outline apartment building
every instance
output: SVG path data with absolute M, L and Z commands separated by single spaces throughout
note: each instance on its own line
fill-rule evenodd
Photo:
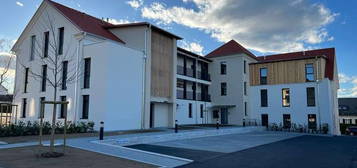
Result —
M 177 59 L 177 81 L 176 88 L 177 86 L 176 97 L 177 95 L 176 106 L 177 109 L 176 114 L 176 119 L 179 124 L 206 124 L 212 122 L 212 114 L 208 111 L 211 107 L 211 97 L 209 93 L 209 88 L 211 84 L 211 80 L 209 72 L 209 65 L 212 61 L 211 60 L 193 53 L 181 48 L 178 48 Z
M 338 113 L 337 91 L 339 86 L 338 82 L 336 61 L 334 48 L 328 48 L 315 50 L 257 57 L 257 62 L 250 64 L 250 94 L 257 96 L 250 97 L 250 104 L 253 118 L 260 119 L 263 126 L 273 123 L 288 128 L 302 126 L 311 129 L 320 129 L 325 126 L 327 126 L 331 134 L 339 134 Z
M 17 55 L 15 86 L 16 96 L 13 103 L 19 106 L 19 121 L 37 121 L 40 114 L 40 102 L 44 100 L 53 100 L 54 94 L 53 81 L 58 81 L 58 89 L 56 100 L 69 101 L 68 110 L 68 120 L 73 122 L 92 121 L 98 126 L 100 121 L 104 121 L 107 130 L 141 129 L 164 126 L 168 127 L 173 126 L 176 108 L 176 54 L 177 50 L 176 41 L 181 38 L 148 23 L 140 23 L 120 25 L 114 25 L 49 0 L 44 0 L 12 49 Z M 52 116 L 52 105 L 45 105 L 45 120 L 50 120 Z M 64 107 L 59 105 L 57 111 L 57 117 L 59 121 L 63 121 Z M 58 74 L 56 80 L 55 79 L 53 62 L 63 65 L 58 68 Z M 68 82 L 71 77 L 73 82 Z
M 40 102 L 46 100 L 53 100 L 54 94 L 53 81 L 58 81 L 58 91 L 56 99 L 69 102 L 68 111 L 68 120 L 73 122 L 94 121 L 97 127 L 104 120 L 106 130 L 146 129 L 156 127 L 173 127 L 176 121 L 180 124 L 210 124 L 215 123 L 241 125 L 253 122 L 264 125 L 276 123 L 291 128 L 294 124 L 307 126 L 312 129 L 318 129 L 320 125 L 327 124 L 331 134 L 338 134 L 337 97 L 338 81 L 334 48 L 257 57 L 233 39 L 203 57 L 178 47 L 176 42 L 182 38 L 146 22 L 115 25 L 80 12 L 49 0 L 44 0 L 12 49 L 17 56 L 14 104 L 18 105 L 18 121 L 38 121 L 41 109 Z M 45 120 L 50 120 L 52 115 L 52 106 L 45 105 Z M 61 66 L 55 79 L 53 60 L 56 56 L 60 57 L 56 64 Z M 63 122 L 64 106 L 58 106 L 57 119 Z
M 342 124 L 352 124 L 357 125 L 357 98 L 340 98 L 338 99 L 339 107 L 339 122 Z

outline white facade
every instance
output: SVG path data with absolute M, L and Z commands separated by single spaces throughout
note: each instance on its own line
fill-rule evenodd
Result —
M 251 117 L 256 119 L 261 122 L 262 118 L 262 114 L 268 115 L 268 120 L 269 124 L 283 125 L 283 114 L 290 114 L 291 124 L 306 126 L 308 125 L 308 114 L 315 114 L 317 127 L 326 123 L 329 125 L 329 129 L 331 134 L 337 134 L 339 130 L 338 124 L 335 123 L 337 119 L 335 116 L 337 116 L 337 110 L 335 106 L 333 106 L 333 101 L 336 95 L 332 95 L 328 90 L 333 90 L 332 82 L 328 79 L 324 79 L 323 81 L 317 82 L 299 83 L 287 84 L 267 85 L 251 86 L 249 92 L 250 95 L 258 95 L 249 97 Z M 306 89 L 310 87 L 315 88 L 315 106 L 307 106 L 307 93 Z M 286 89 L 287 87 L 290 91 L 290 106 L 284 107 L 282 103 L 282 89 Z M 268 94 L 268 107 L 261 107 L 261 101 L 260 92 L 262 89 L 266 89 Z
M 66 96 L 69 102 L 68 109 L 68 120 L 73 122 L 88 121 L 94 121 L 97 129 L 100 121 L 104 121 L 106 130 L 114 130 L 137 129 L 142 128 L 143 74 L 143 66 L 144 56 L 143 52 L 129 48 L 118 42 L 91 35 L 81 31 L 59 12 L 45 1 L 40 7 L 13 49 L 16 53 L 17 59 L 15 90 L 18 92 L 13 102 L 18 105 L 18 117 L 17 121 L 38 121 L 40 110 L 40 98 L 44 96 L 47 101 L 53 100 L 53 88 L 47 84 L 46 91 L 41 92 L 41 82 L 29 76 L 28 80 L 27 93 L 24 93 L 24 83 L 25 75 L 24 67 L 30 68 L 32 72 L 41 74 L 41 67 L 43 63 L 37 55 L 33 61 L 30 61 L 31 36 L 35 35 L 39 45 L 38 48 L 42 47 L 43 33 L 49 30 L 42 24 L 47 22 L 48 12 L 53 19 L 53 27 L 57 28 L 64 27 L 64 51 L 68 51 L 67 59 L 69 62 L 69 70 L 73 69 L 78 69 L 78 75 L 74 83 L 67 83 L 67 90 L 58 89 L 57 100 L 62 96 Z M 88 89 L 83 88 L 83 58 L 91 58 L 90 86 Z M 82 119 L 82 111 L 83 95 L 89 95 L 89 106 L 88 119 Z M 48 121 L 52 118 L 52 105 L 46 105 L 45 110 L 45 120 Z M 23 117 L 23 102 L 26 98 L 26 112 Z M 59 118 L 60 106 L 57 111 L 58 121 L 64 121 Z M 54 39 L 50 33 L 50 41 Z M 52 78 L 49 70 L 49 78 Z
M 249 106 L 248 108 L 249 96 L 248 90 L 249 88 L 249 63 L 256 61 L 247 55 L 242 53 L 243 54 L 235 54 L 231 55 L 212 58 L 213 62 L 209 66 L 210 73 L 212 77 L 212 84 L 210 88 L 210 93 L 212 96 L 212 104 L 211 113 L 216 110 L 219 114 L 218 119 L 222 124 L 222 117 L 227 114 L 222 114 L 222 109 L 228 109 L 228 117 L 227 115 L 228 120 L 226 124 L 230 124 L 243 125 L 243 119 L 249 119 Z M 226 83 L 227 87 L 227 95 L 221 95 L 221 83 Z M 226 74 L 221 74 L 221 64 L 226 64 Z M 246 82 L 246 86 L 247 94 L 244 94 L 244 82 Z M 245 101 L 248 104 L 245 108 Z M 245 64 L 245 73 L 244 70 L 244 62 Z

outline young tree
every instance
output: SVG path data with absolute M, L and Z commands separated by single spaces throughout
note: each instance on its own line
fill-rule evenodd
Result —
M 65 37 L 64 33 L 65 29 L 60 27 L 62 26 L 57 24 L 56 25 L 54 16 L 48 11 L 44 11 L 44 19 L 39 19 L 38 22 L 39 28 L 37 28 L 38 32 L 37 31 L 36 35 L 43 35 L 38 37 L 31 37 L 32 49 L 32 53 L 30 53 L 30 59 L 32 63 L 31 67 L 26 66 L 25 62 L 29 60 L 27 59 L 18 62 L 22 65 L 24 70 L 28 68 L 28 76 L 37 81 L 42 85 L 49 86 L 53 91 L 51 100 L 49 101 L 57 102 L 58 94 L 59 89 L 64 85 L 73 83 L 79 79 L 80 74 L 77 66 L 79 63 L 74 62 L 75 58 L 76 49 L 71 48 L 76 45 L 71 44 L 74 40 L 74 35 Z M 54 151 L 54 145 L 55 139 L 54 137 L 56 125 L 56 115 L 57 105 L 55 102 L 53 105 L 51 129 L 50 148 L 50 152 L 53 153 Z M 41 72 L 34 70 L 33 66 L 42 67 L 43 69 Z M 69 40 L 64 38 L 69 37 Z
M 10 90 L 9 86 L 11 86 L 14 73 L 14 66 L 16 58 L 14 54 L 10 53 L 10 49 L 13 42 L 11 40 L 5 39 L 0 39 L 0 85 L 4 86 L 7 90 Z

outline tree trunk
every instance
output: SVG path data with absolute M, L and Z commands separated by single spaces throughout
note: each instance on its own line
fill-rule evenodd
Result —
M 52 123 L 51 133 L 50 144 L 50 152 L 54 152 L 54 145 L 55 139 L 54 134 L 55 136 L 56 122 L 56 108 L 57 104 L 55 103 L 57 99 L 57 88 L 54 88 L 54 95 L 53 102 L 54 100 L 53 108 Z

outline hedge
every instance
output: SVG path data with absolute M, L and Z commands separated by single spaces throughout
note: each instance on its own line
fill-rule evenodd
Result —
M 33 122 L 27 121 L 29 122 L 23 122 L 21 121 L 16 124 L 12 124 L 5 126 L 0 126 L 0 137 L 20 136 L 35 135 L 39 135 L 39 133 L 40 125 L 38 121 Z M 77 123 L 67 122 L 67 132 L 68 134 L 75 133 L 82 133 L 93 132 L 94 130 L 94 122 L 79 122 Z M 59 121 L 56 124 L 55 134 L 62 134 L 64 130 L 64 123 Z M 51 130 L 51 126 L 50 122 L 44 122 L 43 125 L 43 135 L 50 134 Z

